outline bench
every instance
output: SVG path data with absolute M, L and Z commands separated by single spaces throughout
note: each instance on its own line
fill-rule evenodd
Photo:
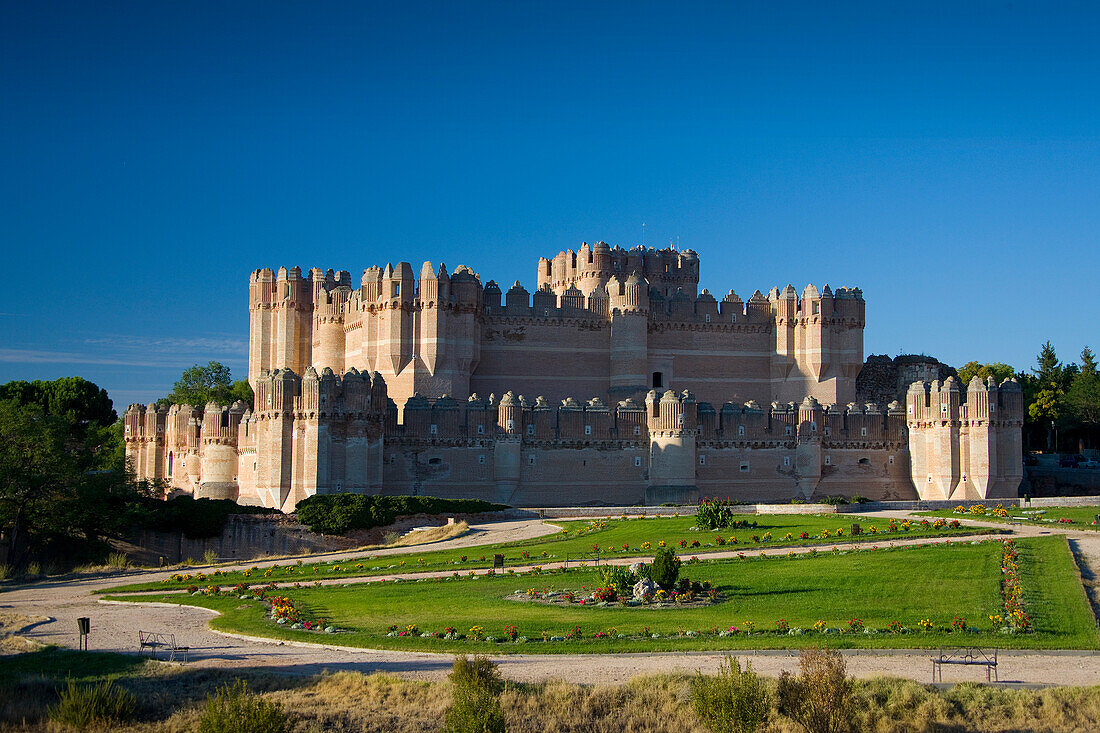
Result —
M 177 645 L 174 634 L 139 631 L 139 655 L 147 650 L 151 658 L 155 659 L 158 650 L 162 649 L 167 653 L 169 661 L 175 661 L 177 654 L 181 656 L 184 661 L 188 661 L 189 647 Z
M 945 648 L 941 647 L 937 656 L 931 658 L 933 671 L 932 682 L 937 682 L 937 670 L 939 674 L 939 681 L 942 682 L 942 666 L 946 664 L 953 665 L 970 665 L 987 666 L 987 681 L 997 680 L 997 649 L 985 650 L 975 647 Z

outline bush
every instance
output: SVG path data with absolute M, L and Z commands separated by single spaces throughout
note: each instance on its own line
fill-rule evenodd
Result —
M 728 527 L 733 520 L 732 502 L 725 500 L 712 500 L 702 499 L 699 504 L 696 520 L 696 525 L 700 530 L 710 531 Z
M 666 590 L 672 589 L 676 583 L 682 561 L 675 554 L 671 548 L 664 548 L 657 551 L 653 562 L 649 567 L 649 578 L 659 586 Z
M 85 728 L 94 725 L 103 725 L 125 723 L 133 716 L 136 699 L 131 692 L 114 686 L 112 682 L 106 680 L 92 685 L 78 685 L 70 680 L 66 688 L 59 692 L 59 703 L 48 710 L 48 717 L 55 722 L 64 723 L 77 728 Z
M 136 525 L 162 532 L 180 531 L 189 538 L 202 539 L 220 535 L 230 514 L 282 514 L 278 509 L 239 505 L 232 500 L 226 499 L 193 498 L 189 496 L 180 496 L 169 500 L 147 499 L 133 510 L 133 520 Z
M 701 721 L 715 733 L 752 733 L 765 721 L 770 710 L 770 704 L 764 682 L 752 671 L 751 663 L 747 662 L 745 671 L 741 670 L 739 662 L 728 654 L 720 667 L 717 677 L 705 676 L 697 672 L 691 691 L 693 709 Z
M 800 656 L 800 670 L 798 678 L 784 671 L 779 678 L 777 692 L 780 712 L 802 724 L 809 733 L 839 733 L 848 729 L 851 717 L 852 681 L 846 676 L 846 665 L 838 652 L 813 647 L 803 650 Z
M 827 496 L 819 500 L 817 503 L 828 505 L 845 505 L 849 504 L 849 500 L 843 496 L 837 495 Z
M 619 595 L 629 598 L 632 594 L 634 582 L 634 577 L 629 567 L 623 566 L 609 566 L 602 573 L 603 582 L 605 587 L 614 587 Z
M 298 521 L 308 526 L 311 531 L 324 534 L 341 534 L 352 529 L 365 529 L 392 524 L 397 516 L 416 514 L 448 514 L 485 512 L 506 509 L 506 505 L 492 503 L 475 499 L 445 499 L 434 497 L 408 496 L 383 496 L 342 493 L 311 496 L 298 503 L 296 509 Z
M 503 685 L 498 668 L 486 657 L 475 655 L 471 661 L 464 655 L 458 655 L 455 659 L 452 672 L 449 678 L 453 684 L 452 703 L 445 716 L 445 730 L 449 733 L 503 733 L 505 729 L 504 717 L 499 698 Z
M 286 714 L 279 705 L 248 692 L 247 683 L 239 679 L 231 686 L 227 684 L 217 690 L 216 695 L 208 697 L 200 719 L 198 729 L 199 733 L 283 733 L 289 729 L 289 721 Z

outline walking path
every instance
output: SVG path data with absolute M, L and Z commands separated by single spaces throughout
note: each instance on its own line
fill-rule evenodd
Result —
M 220 634 L 207 628 L 212 612 L 197 607 L 102 602 L 90 592 L 128 582 L 161 580 L 172 571 L 154 571 L 95 578 L 53 580 L 26 586 L 0 594 L 0 612 L 49 617 L 53 620 L 33 626 L 22 635 L 43 643 L 77 647 L 77 617 L 91 617 L 90 649 L 135 652 L 137 628 L 175 634 L 177 643 L 191 647 L 191 666 L 263 669 L 267 671 L 298 674 L 340 669 L 389 672 L 416 678 L 444 678 L 452 663 L 451 654 L 358 649 L 331 645 L 278 641 Z M 581 683 L 620 683 L 638 674 L 716 670 L 725 653 L 697 652 L 570 655 L 519 654 L 496 657 L 506 678 L 522 682 L 564 678 Z M 1035 684 L 1100 684 L 1100 653 L 1088 651 L 1001 651 L 1001 681 Z M 886 675 L 928 682 L 931 672 L 928 650 L 845 650 L 849 671 L 859 677 Z M 1014 526 L 964 519 L 965 524 L 1011 531 L 1019 537 L 1066 533 L 1078 556 L 1088 585 L 1100 570 L 1100 533 L 1041 526 Z M 471 534 L 431 545 L 432 549 L 456 548 L 535 537 L 555 532 L 558 528 L 533 519 L 472 526 Z M 751 659 L 756 670 L 769 676 L 797 668 L 797 651 L 741 651 L 736 656 Z M 946 670 L 950 680 L 981 680 L 983 669 L 966 667 Z M 406 573 L 331 581 L 343 584 L 388 578 L 450 575 L 446 573 Z M 943 538 L 882 541 L 881 547 L 944 542 Z M 887 511 L 859 515 L 901 519 L 910 516 L 909 512 Z M 326 554 L 325 559 L 344 559 L 363 556 L 363 551 Z M 413 552 L 414 547 L 371 552 L 375 555 Z M 739 552 L 706 553 L 706 557 L 736 557 Z M 791 548 L 771 548 L 766 555 L 786 554 Z M 970 542 L 995 535 L 981 535 L 951 540 Z M 641 558 L 615 558 L 612 562 L 633 563 Z M 275 560 L 238 566 L 268 566 Z M 836 543 L 843 550 L 849 543 Z

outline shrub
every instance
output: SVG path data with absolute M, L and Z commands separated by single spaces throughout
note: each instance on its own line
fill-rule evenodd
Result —
M 445 716 L 445 730 L 449 733 L 503 733 L 505 726 L 504 717 L 499 698 L 503 685 L 498 668 L 486 657 L 475 655 L 471 661 L 464 655 L 457 655 L 449 678 L 453 684 L 452 703 Z
M 665 548 L 657 551 L 653 562 L 649 567 L 649 578 L 663 589 L 671 589 L 675 585 L 682 562 L 671 548 Z
M 208 697 L 199 721 L 198 733 L 283 733 L 289 729 L 289 721 L 286 714 L 279 705 L 248 692 L 247 683 L 239 679 L 231 686 L 227 684 L 218 689 L 215 695 Z
M 809 733 L 837 733 L 848 729 L 851 717 L 852 681 L 847 677 L 845 664 L 838 652 L 826 649 L 806 648 L 800 655 L 800 671 L 797 678 L 788 672 L 782 672 L 778 682 L 777 693 L 780 712 L 802 724 Z
M 326 534 L 341 534 L 351 529 L 367 529 L 391 524 L 397 516 L 416 514 L 472 513 L 502 510 L 507 506 L 474 499 L 445 499 L 434 497 L 410 496 L 380 496 L 343 493 L 311 496 L 298 503 L 296 509 L 298 521 L 308 526 L 311 531 Z
M 725 500 L 708 500 L 704 498 L 700 501 L 696 518 L 696 526 L 702 530 L 714 530 L 729 527 L 733 520 L 732 502 Z
M 626 597 L 631 597 L 634 583 L 634 576 L 629 567 L 625 566 L 609 566 L 602 573 L 603 582 L 606 587 L 613 587 L 619 595 Z
M 709 729 L 718 733 L 752 733 L 765 721 L 770 710 L 769 700 L 764 683 L 752 669 L 751 664 L 747 661 L 745 671 L 741 670 L 739 662 L 728 654 L 720 667 L 717 677 L 705 676 L 697 672 L 691 691 L 693 709 L 698 717 Z
M 59 702 L 48 710 L 48 717 L 53 721 L 83 729 L 95 725 L 103 725 L 126 722 L 133 716 L 136 699 L 131 692 L 117 687 L 109 680 L 90 685 L 78 685 L 70 680 L 65 688 L 59 692 Z

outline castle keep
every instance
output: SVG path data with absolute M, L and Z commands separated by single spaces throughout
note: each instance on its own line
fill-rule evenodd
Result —
M 902 404 L 857 403 L 855 384 L 863 364 L 864 301 L 858 288 L 756 291 L 746 302 L 731 290 L 719 301 L 699 284 L 699 258 L 693 251 L 612 248 L 602 242 L 538 261 L 537 289 L 532 295 L 517 282 L 506 292 L 462 265 L 452 273 L 425 262 L 417 281 L 408 262 L 366 269 L 355 288 L 347 272 L 258 269 L 250 278 L 250 378 L 256 406 L 130 406 L 125 415 L 126 451 L 140 477 L 166 480 L 175 491 L 291 510 L 310 494 L 347 491 L 484 498 L 519 506 L 691 502 L 702 496 L 781 501 L 838 494 L 897 499 L 1014 497 L 1022 477 L 1022 395 L 1018 383 L 915 382 Z

